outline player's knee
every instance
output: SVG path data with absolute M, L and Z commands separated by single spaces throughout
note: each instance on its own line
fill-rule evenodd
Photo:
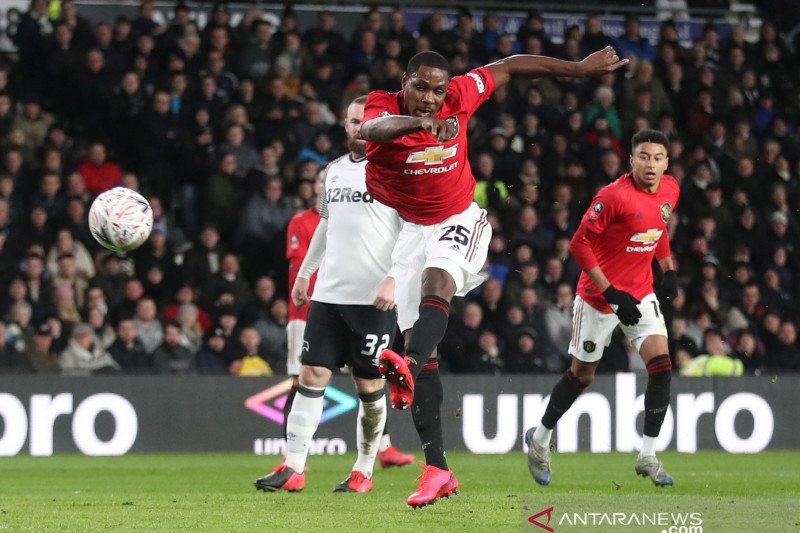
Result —
M 428 296 L 433 295 L 444 299 L 449 302 L 455 294 L 456 290 L 456 283 L 452 276 L 445 270 L 433 267 L 429 267 L 423 272 L 422 289 L 423 296 Z
M 382 399 L 385 395 L 385 390 L 383 386 L 377 389 L 369 390 L 360 390 L 358 394 L 360 400 L 365 404 L 373 403 L 377 402 Z
M 590 385 L 591 385 L 595 377 L 596 365 L 589 366 L 580 364 L 573 364 L 569 370 L 572 374 L 577 382 L 576 384 L 579 388 L 584 389 Z
M 299 382 L 306 387 L 318 388 L 322 388 L 326 387 L 330 379 L 332 373 L 331 370 L 323 367 L 309 366 L 304 365 L 301 369 Z

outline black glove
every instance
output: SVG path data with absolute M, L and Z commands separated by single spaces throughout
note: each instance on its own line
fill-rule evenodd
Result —
M 678 288 L 677 273 L 675 270 L 671 270 L 664 273 L 663 279 L 657 290 L 657 297 L 660 304 L 670 304 L 677 296 Z
M 602 293 L 606 300 L 623 325 L 630 326 L 637 324 L 642 315 L 637 306 L 640 302 L 627 292 L 621 291 L 611 285 Z

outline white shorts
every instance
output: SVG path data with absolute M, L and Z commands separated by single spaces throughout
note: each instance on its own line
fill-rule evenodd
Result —
M 398 314 L 398 325 L 403 332 L 411 328 L 418 318 L 418 309 L 421 302 L 422 271 L 432 266 L 447 271 L 456 283 L 456 296 L 463 296 L 483 282 L 486 278 L 481 273 L 485 263 L 492 231 L 488 221 L 487 212 L 473 202 L 466 210 L 434 225 L 422 225 L 406 221 L 403 225 L 393 252 L 392 262 L 397 273 L 395 298 Z
M 621 324 L 616 314 L 601 312 L 590 305 L 579 296 L 575 297 L 573 317 L 573 333 L 569 348 L 569 354 L 584 362 L 589 363 L 599 361 L 602 357 L 604 348 L 609 345 L 613 331 L 618 324 L 631 343 L 638 351 L 646 338 L 653 335 L 667 336 L 667 329 L 655 294 L 651 293 L 644 297 L 638 307 L 642 315 L 637 324 L 632 326 L 626 326 Z
M 301 367 L 300 356 L 302 351 L 306 321 L 298 319 L 294 319 L 289 321 L 286 327 L 287 329 L 287 374 L 291 376 L 299 376 Z

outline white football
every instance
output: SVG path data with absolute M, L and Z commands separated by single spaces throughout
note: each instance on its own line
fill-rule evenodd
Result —
M 151 233 L 153 222 L 153 215 L 151 207 L 145 198 L 136 191 L 122 187 L 116 187 L 101 194 L 95 199 L 91 206 L 88 217 L 90 230 L 95 239 L 104 247 L 115 252 L 125 252 L 135 249 L 145 242 Z

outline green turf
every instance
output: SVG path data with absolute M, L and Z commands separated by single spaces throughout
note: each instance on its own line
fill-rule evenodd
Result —
M 405 498 L 414 490 L 419 468 L 415 466 L 376 472 L 374 492 L 367 494 L 331 494 L 331 488 L 348 474 L 354 456 L 311 456 L 305 491 L 296 494 L 256 492 L 251 482 L 276 464 L 276 458 L 239 454 L 132 455 L 116 458 L 95 458 L 75 456 L 0 458 L 0 531 L 276 531 L 397 531 L 407 533 L 434 531 L 521 531 L 523 498 L 577 495 L 625 495 L 639 498 L 655 495 L 800 497 L 798 478 L 799 453 L 779 452 L 746 455 L 706 452 L 693 455 L 663 453 L 659 456 L 676 479 L 676 486 L 662 490 L 633 474 L 634 454 L 555 454 L 553 484 L 546 488 L 535 486 L 528 473 L 525 456 L 520 453 L 497 456 L 480 456 L 463 453 L 450 453 L 449 461 L 461 484 L 461 495 L 416 512 L 405 505 Z M 785 513 L 790 521 L 798 510 L 788 509 L 763 509 L 771 513 Z

